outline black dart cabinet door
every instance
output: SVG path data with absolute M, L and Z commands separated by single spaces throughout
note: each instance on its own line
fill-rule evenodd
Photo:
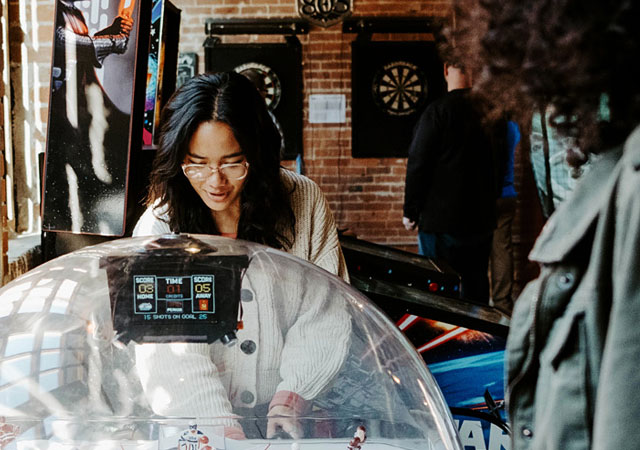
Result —
M 302 153 L 302 58 L 300 45 L 294 44 L 222 44 L 218 43 L 205 48 L 205 72 L 217 72 L 234 70 L 241 73 L 250 69 L 260 74 L 264 78 L 265 96 L 265 101 L 283 137 L 283 159 L 295 159 L 298 154 Z
M 429 103 L 445 92 L 445 87 L 442 64 L 439 60 L 434 42 L 415 41 L 411 42 L 377 42 L 355 40 L 352 45 L 352 157 L 406 157 L 413 133 L 413 129 L 420 114 Z

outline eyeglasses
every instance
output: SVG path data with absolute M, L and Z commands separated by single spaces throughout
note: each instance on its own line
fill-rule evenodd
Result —
M 230 180 L 240 180 L 246 177 L 248 171 L 249 163 L 245 161 L 246 162 L 238 163 L 223 164 L 215 168 L 212 167 L 206 164 L 182 164 L 182 169 L 186 177 L 194 181 L 204 181 L 212 175 L 217 172 L 222 176 Z

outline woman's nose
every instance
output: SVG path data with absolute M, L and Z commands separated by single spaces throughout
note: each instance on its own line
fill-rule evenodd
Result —
M 211 172 L 209 176 L 206 180 L 208 184 L 213 186 L 222 185 L 226 184 L 227 181 L 226 178 L 219 169 L 211 169 Z

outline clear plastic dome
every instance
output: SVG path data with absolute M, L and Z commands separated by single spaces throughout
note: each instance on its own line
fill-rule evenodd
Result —
M 220 449 L 461 449 L 451 416 L 436 382 L 409 342 L 369 300 L 347 284 L 319 268 L 280 251 L 244 241 L 201 235 L 169 235 L 160 237 L 128 238 L 81 249 L 37 267 L 0 290 L 0 447 L 23 449 L 41 448 L 78 449 L 82 448 L 211 450 Z

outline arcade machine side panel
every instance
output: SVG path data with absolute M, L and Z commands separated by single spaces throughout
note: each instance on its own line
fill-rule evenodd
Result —
M 511 450 L 504 406 L 504 356 L 509 322 L 501 313 L 485 305 L 477 304 L 461 299 L 459 293 L 460 277 L 443 263 L 418 255 L 341 235 L 341 241 L 352 284 L 384 311 L 415 347 L 436 379 L 455 418 L 465 449 L 503 448 Z
M 510 450 L 510 438 L 505 407 L 504 368 L 506 341 L 506 334 L 494 326 L 489 330 L 475 322 L 476 326 L 462 326 L 454 320 L 448 322 L 433 318 L 439 315 L 425 313 L 410 307 L 403 312 L 399 308 L 392 312 L 390 307 L 385 311 L 415 347 L 416 351 L 420 354 L 436 380 L 454 417 L 462 441 L 466 449 L 502 448 Z
M 143 149 L 155 149 L 158 142 L 160 115 L 162 108 L 173 93 L 176 85 L 179 35 L 180 15 L 181 11 L 168 1 L 164 0 L 153 0 L 151 15 L 151 27 L 149 43 L 143 130 Z
M 146 71 L 146 61 L 149 18 L 149 0 L 104 0 L 96 7 L 79 2 L 57 2 L 53 52 L 53 60 L 43 196 L 43 230 L 51 232 L 66 232 L 107 236 L 121 236 L 124 232 L 130 148 L 138 145 L 139 134 L 135 125 L 140 117 L 141 95 L 137 81 Z
M 147 71 L 145 83 L 144 116 L 139 128 L 142 134 L 141 146 L 131 153 L 131 166 L 138 168 L 133 172 L 135 176 L 130 177 L 130 187 L 128 191 L 128 204 L 125 235 L 130 235 L 138 220 L 145 208 L 144 203 L 149 177 L 159 138 L 160 120 L 160 112 L 176 88 L 177 66 L 181 10 L 177 8 L 170 2 L 166 0 L 153 0 L 151 12 L 151 17 Z

